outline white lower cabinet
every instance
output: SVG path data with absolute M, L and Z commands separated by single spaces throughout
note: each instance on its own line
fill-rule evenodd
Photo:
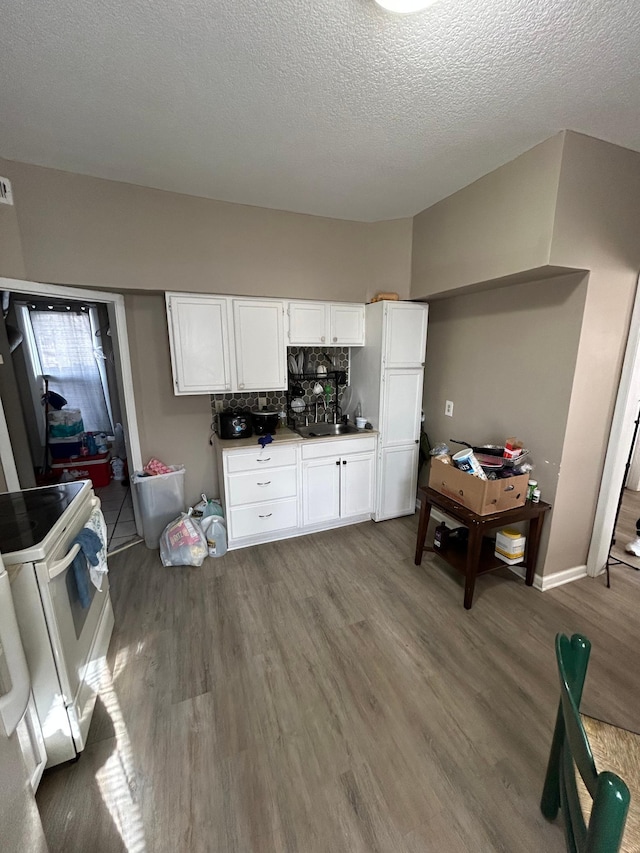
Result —
M 295 446 L 256 448 L 222 451 L 225 512 L 230 548 L 238 541 L 248 544 L 278 538 L 281 531 L 296 530 L 299 524 L 298 499 L 298 456 Z
M 346 519 L 370 516 L 374 509 L 375 471 L 375 439 L 358 439 L 341 443 L 333 441 L 304 446 L 302 450 L 303 520 L 307 527 Z
M 341 462 L 341 485 L 340 500 L 341 518 L 348 518 L 372 513 L 374 508 L 375 482 L 375 454 L 373 452 L 342 457 Z
M 365 520 L 373 515 L 375 499 L 377 436 L 294 443 L 268 446 L 263 450 L 256 448 L 225 450 L 223 441 L 216 440 L 223 483 L 223 497 L 228 534 L 228 544 L 231 549 L 290 537 L 310 532 Z
M 231 539 L 243 539 L 247 537 L 270 537 L 273 532 L 297 527 L 297 499 L 293 498 L 288 500 L 231 508 L 228 521 Z
M 379 462 L 380 487 L 378 491 L 379 497 L 374 520 L 378 521 L 414 513 L 417 482 L 419 446 L 413 443 L 409 445 L 387 448 L 382 450 Z
M 337 457 L 323 458 L 303 461 L 302 466 L 303 498 L 303 520 L 305 525 L 314 525 L 334 521 L 340 517 L 340 459 Z

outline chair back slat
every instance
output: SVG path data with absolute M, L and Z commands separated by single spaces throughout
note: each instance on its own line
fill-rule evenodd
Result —
M 563 812 L 567 850 L 571 853 L 618 853 L 623 835 L 630 797 L 626 784 L 614 773 L 606 772 L 598 773 L 579 711 L 591 648 L 590 640 L 580 635 L 573 635 L 571 639 L 559 633 L 556 638 L 556 653 L 560 685 L 560 701 L 541 805 L 542 812 L 550 821 L 556 817 L 559 807 Z M 589 816 L 583 813 L 576 777 L 577 770 L 593 803 Z

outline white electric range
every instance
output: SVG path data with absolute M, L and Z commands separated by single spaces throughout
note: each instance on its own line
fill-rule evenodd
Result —
M 33 695 L 45 742 L 48 767 L 75 758 L 84 749 L 114 621 L 109 592 L 108 574 L 103 577 L 101 592 L 89 583 L 90 603 L 85 608 L 81 605 L 71 565 L 80 547 L 71 542 L 85 525 L 94 509 L 101 506 L 93 491 L 91 481 L 76 481 L 0 495 L 0 551 L 11 580 L 11 591 L 32 682 Z

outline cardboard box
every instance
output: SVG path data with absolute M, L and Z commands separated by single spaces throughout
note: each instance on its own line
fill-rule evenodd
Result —
M 429 487 L 439 492 L 479 515 L 486 515 L 523 506 L 526 500 L 529 475 L 525 474 L 503 479 L 483 481 L 472 475 L 457 469 L 454 465 L 443 463 L 436 457 L 432 458 L 429 482 Z

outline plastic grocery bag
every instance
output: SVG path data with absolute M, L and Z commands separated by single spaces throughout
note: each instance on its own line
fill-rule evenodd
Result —
M 224 517 L 224 513 L 221 505 L 219 501 L 207 498 L 206 494 L 201 494 L 202 499 L 194 508 L 195 514 L 203 519 L 213 515 L 217 516 Z
M 160 555 L 163 566 L 201 566 L 208 554 L 207 541 L 199 522 L 189 514 L 184 514 L 167 525 L 160 537 Z
M 223 518 L 216 515 L 210 515 L 202 519 L 201 523 L 201 527 L 206 538 L 209 557 L 221 557 L 227 552 L 227 539 L 226 526 Z

